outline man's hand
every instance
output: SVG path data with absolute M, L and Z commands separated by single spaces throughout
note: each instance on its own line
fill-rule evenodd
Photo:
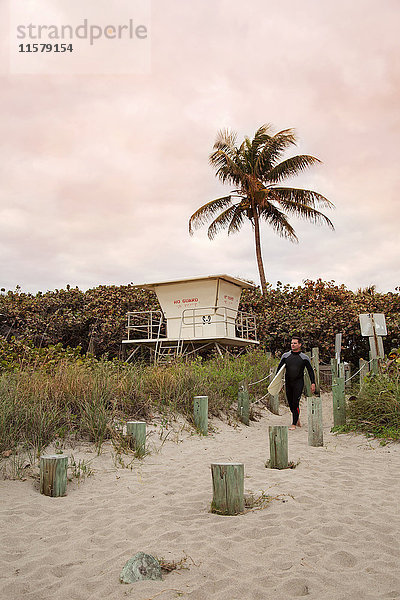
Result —
M 312 394 L 315 394 L 315 390 L 316 388 L 315 383 L 312 383 L 311 386 L 311 390 Z

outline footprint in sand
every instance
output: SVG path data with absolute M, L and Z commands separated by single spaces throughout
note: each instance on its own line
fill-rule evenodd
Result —
M 307 581 L 303 579 L 291 579 L 283 584 L 280 589 L 290 598 L 295 597 L 300 597 L 309 595 L 310 593 L 309 585 Z
M 355 566 L 358 562 L 355 556 L 349 552 L 343 551 L 339 551 L 329 556 L 329 561 L 333 564 L 335 564 L 344 568 L 351 568 Z
M 344 531 L 344 528 L 340 526 L 325 526 L 320 529 L 320 531 L 324 536 L 331 537 L 338 537 L 342 535 Z

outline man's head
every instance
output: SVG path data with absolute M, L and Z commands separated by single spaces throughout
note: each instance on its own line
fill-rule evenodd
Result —
M 291 350 L 294 352 L 300 352 L 301 350 L 302 345 L 302 341 L 300 337 L 298 336 L 292 336 L 291 341 Z

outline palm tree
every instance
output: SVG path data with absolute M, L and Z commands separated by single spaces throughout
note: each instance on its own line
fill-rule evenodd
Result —
M 189 234 L 213 218 L 208 228 L 208 237 L 212 240 L 220 230 L 228 228 L 228 235 L 238 231 L 246 219 L 250 220 L 254 230 L 256 255 L 262 290 L 266 294 L 266 281 L 261 251 L 260 230 L 260 219 L 264 219 L 280 236 L 297 243 L 298 239 L 292 226 L 288 220 L 288 215 L 294 215 L 315 223 L 325 224 L 334 229 L 333 223 L 316 207 L 334 208 L 333 204 L 322 195 L 314 191 L 280 186 L 280 181 L 293 176 L 321 161 L 313 156 L 305 155 L 298 155 L 279 162 L 286 149 L 292 145 L 296 145 L 296 137 L 293 129 L 287 129 L 272 135 L 271 125 L 263 125 L 258 129 L 252 141 L 246 136 L 240 147 L 236 146 L 237 133 L 224 130 L 219 132 L 210 157 L 210 163 L 216 170 L 216 176 L 224 183 L 228 183 L 236 187 L 229 195 L 211 201 L 200 208 L 189 218 Z

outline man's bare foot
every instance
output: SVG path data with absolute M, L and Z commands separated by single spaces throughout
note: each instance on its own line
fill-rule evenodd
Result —
M 289 430 L 295 430 L 296 429 L 296 425 L 293 425 L 289 427 Z
M 296 425 L 298 427 L 302 427 L 302 426 L 299 420 L 298 421 Z

